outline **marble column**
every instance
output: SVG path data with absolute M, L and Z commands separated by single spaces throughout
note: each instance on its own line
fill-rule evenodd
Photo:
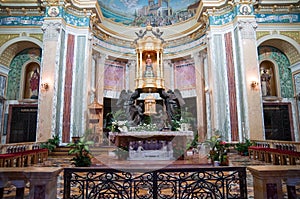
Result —
M 135 70 L 135 69 L 137 66 L 136 60 L 128 60 L 128 62 L 126 66 L 126 89 L 129 90 L 127 89 L 131 90 L 135 90 L 135 79 L 138 78 L 134 75 L 136 75 Z
M 244 79 L 244 88 L 246 92 L 247 100 L 245 103 L 246 107 L 245 113 L 246 113 L 245 127 L 249 130 L 249 135 L 245 135 L 246 137 L 250 136 L 250 139 L 264 139 L 264 134 L 262 133 L 263 127 L 263 122 L 262 111 L 263 113 L 261 95 L 260 91 L 260 87 L 256 88 L 251 88 L 251 82 L 254 81 L 259 82 L 260 80 L 258 59 L 257 55 L 256 34 L 255 30 L 257 26 L 257 24 L 254 18 L 250 18 L 246 19 L 241 17 L 238 21 L 240 44 L 240 56 L 241 62 Z
M 61 23 L 54 21 L 45 21 L 43 25 L 42 29 L 44 33 L 43 42 L 43 53 L 41 70 L 40 79 L 40 83 L 48 83 L 49 87 L 48 90 L 43 91 L 39 92 L 38 126 L 37 129 L 37 141 L 42 142 L 40 141 L 45 141 L 50 138 L 54 130 L 52 130 L 52 123 L 55 122 L 55 109 L 56 107 L 53 100 L 55 95 L 57 95 L 57 89 L 56 72 L 60 66 L 59 65 L 59 59 L 60 49 L 61 45 L 59 41 L 61 29 Z M 53 122 L 48 122 L 51 117 Z
M 206 59 L 206 55 L 207 55 L 206 51 L 200 51 L 202 52 L 197 52 L 193 54 L 194 61 L 195 63 L 196 83 L 196 88 L 197 116 L 197 124 L 198 136 L 199 136 L 198 140 L 203 142 L 206 138 L 206 132 L 207 127 L 206 122 L 206 108 L 205 89 L 204 68 L 204 60 Z
M 103 104 L 104 90 L 104 74 L 105 70 L 104 69 L 105 61 L 107 57 L 105 54 L 101 53 L 96 53 L 94 56 L 96 64 L 96 92 L 97 100 L 99 104 Z

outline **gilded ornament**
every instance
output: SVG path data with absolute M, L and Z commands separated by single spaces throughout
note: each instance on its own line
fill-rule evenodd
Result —
M 256 32 L 256 34 L 257 40 L 265 36 L 270 35 L 270 32 L 268 31 L 260 31 Z
M 19 37 L 19 35 L 17 34 L 2 34 L 4 35 L 0 35 L 0 46 L 1 46 L 8 41 L 15 38 Z
M 300 32 L 298 31 L 283 31 L 281 32 L 280 33 L 280 34 L 288 37 L 294 40 L 299 44 L 300 44 Z

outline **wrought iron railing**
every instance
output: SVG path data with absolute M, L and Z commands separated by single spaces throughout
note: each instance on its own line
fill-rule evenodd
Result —
M 188 168 L 172 168 L 170 167 L 151 171 L 142 169 L 132 169 L 120 170 L 108 168 L 64 168 L 64 198 L 67 199 L 79 198 L 84 199 L 102 198 L 119 199 L 170 199 L 195 199 L 208 198 L 212 199 L 216 198 L 231 199 L 236 198 L 243 199 L 247 199 L 246 171 L 246 167 L 202 167 L 196 168 L 195 166 Z

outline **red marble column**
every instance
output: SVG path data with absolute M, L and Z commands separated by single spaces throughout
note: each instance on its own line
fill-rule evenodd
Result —
M 239 140 L 238 135 L 238 119 L 237 112 L 238 114 L 237 107 L 236 91 L 235 72 L 234 68 L 233 51 L 232 40 L 232 36 L 231 32 L 225 34 L 225 41 L 227 69 L 228 86 L 229 98 L 230 113 L 231 133 L 231 141 L 237 141 Z
M 64 93 L 64 102 L 63 121 L 62 140 L 62 142 L 67 143 L 70 141 L 70 122 L 71 114 L 72 86 L 73 63 L 74 57 L 74 50 L 75 36 L 73 35 L 68 35 L 67 45 L 66 62 L 65 78 Z

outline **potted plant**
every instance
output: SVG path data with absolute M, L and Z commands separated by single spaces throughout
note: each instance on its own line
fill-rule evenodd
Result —
M 246 138 L 245 141 L 246 142 L 240 142 L 235 145 L 235 149 L 239 152 L 239 154 L 243 156 L 247 156 L 248 154 L 248 147 L 252 146 L 253 144 L 250 140 Z
M 87 167 L 91 165 L 91 162 L 92 156 L 89 149 L 89 145 L 91 145 L 95 142 L 91 141 L 87 141 L 85 137 L 81 137 L 76 143 L 73 142 L 68 144 L 67 146 L 72 148 L 69 150 L 69 154 L 75 154 L 75 155 L 71 160 L 73 165 L 75 165 L 75 167 Z
M 205 141 L 204 144 L 208 145 L 210 148 L 210 152 L 208 156 L 208 158 L 210 158 L 212 163 L 214 163 L 216 161 L 217 161 L 221 164 L 219 165 L 228 165 L 227 150 L 229 146 L 226 142 L 221 140 L 221 134 L 219 130 L 215 130 L 215 135 Z
M 52 138 L 48 139 L 47 142 L 41 144 L 41 148 L 46 148 L 50 151 L 48 152 L 52 152 L 55 148 L 59 146 L 60 140 L 60 139 L 59 135 L 52 135 Z

